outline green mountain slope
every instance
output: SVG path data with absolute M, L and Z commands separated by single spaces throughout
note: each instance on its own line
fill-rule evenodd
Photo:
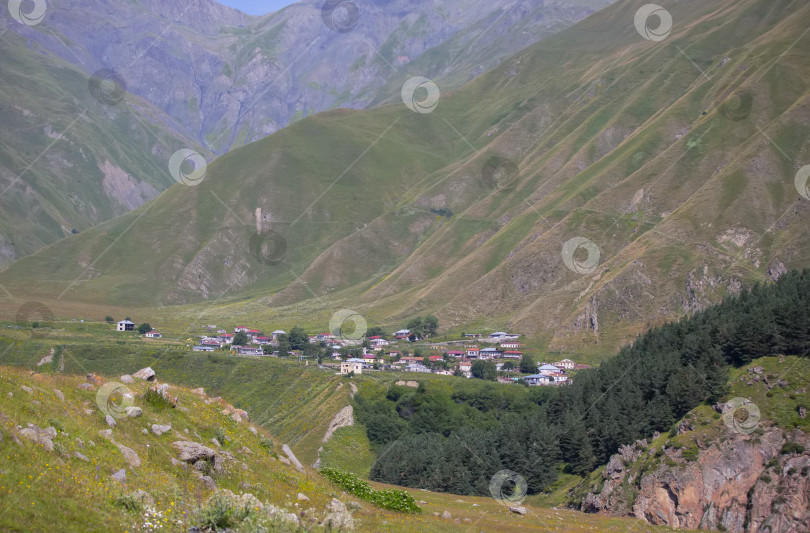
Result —
M 750 0 L 708 3 L 691 1 L 663 3 L 674 19 L 672 34 L 660 41 L 645 40 L 632 24 L 641 1 L 622 1 L 533 46 L 457 91 L 442 93 L 435 111 L 418 115 L 399 103 L 364 112 L 337 111 L 310 117 L 266 139 L 230 153 L 211 164 L 205 181 L 195 188 L 175 186 L 150 205 L 17 263 L 0 276 L 0 282 L 14 294 L 27 291 L 43 300 L 124 301 L 148 307 L 180 303 L 196 304 L 176 311 L 186 318 L 250 316 L 261 321 L 299 315 L 323 327 L 338 308 L 356 309 L 372 321 L 393 324 L 420 312 L 435 311 L 446 329 L 508 327 L 542 340 L 551 348 L 606 353 L 648 325 L 701 308 L 748 283 L 808 265 L 810 248 L 803 222 L 809 205 L 795 185 L 797 171 L 808 162 L 807 57 L 804 53 L 810 9 L 805 3 Z M 576 251 L 565 246 L 577 237 L 593 242 Z

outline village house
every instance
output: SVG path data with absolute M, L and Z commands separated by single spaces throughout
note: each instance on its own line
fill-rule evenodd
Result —
M 479 359 L 491 359 L 502 356 L 502 352 L 496 348 L 484 348 L 479 351 Z
M 277 330 L 272 332 L 272 337 L 273 341 L 277 341 L 279 336 L 282 335 L 286 335 L 286 332 L 282 330 Z
M 195 345 L 192 349 L 193 351 L 202 352 L 211 352 L 215 351 L 215 347 L 211 346 L 203 345 Z
M 519 348 L 524 346 L 524 345 L 518 342 L 512 341 L 508 341 L 506 342 L 502 342 L 500 343 L 500 347 L 506 349 L 514 349 Z
M 438 375 L 445 375 L 452 376 L 453 374 L 451 371 L 447 370 L 435 370 L 434 373 Z
M 151 330 L 145 334 L 145 337 L 150 338 L 161 338 L 162 336 L 159 332 L 155 330 Z
M 463 336 L 465 338 L 480 338 L 482 335 L 479 333 L 464 333 Z
M 220 341 L 224 344 L 230 344 L 233 342 L 234 336 L 233 334 L 228 333 L 224 333 L 219 336 Z
M 463 351 L 450 351 L 446 352 L 448 356 L 456 358 L 460 358 L 465 357 L 463 356 L 467 354 Z
M 270 344 L 272 342 L 270 338 L 266 336 L 258 336 L 254 338 L 254 342 L 258 343 L 260 345 Z
M 472 359 L 476 359 L 479 357 L 480 349 L 477 347 L 470 347 L 466 349 L 466 356 Z
M 125 320 L 119 321 L 117 324 L 117 331 L 133 331 L 134 329 L 135 324 L 126 318 Z
M 567 370 L 571 370 L 575 369 L 576 365 L 577 364 L 573 361 L 569 359 L 563 359 L 563 360 L 553 363 L 552 364 L 557 367 L 563 369 Z
M 510 351 L 508 350 L 503 352 L 503 358 L 508 359 L 520 359 L 522 356 L 522 352 L 518 351 Z
M 374 337 L 369 337 L 369 341 L 372 347 L 377 348 L 385 346 L 389 346 L 390 342 L 380 336 L 372 336 Z
M 364 359 L 353 358 L 349 358 L 341 363 L 340 374 L 345 375 L 352 373 L 355 374 L 362 374 L 364 363 Z
M 425 373 L 429 373 L 432 371 L 428 367 L 420 363 L 414 363 L 406 366 L 404 370 L 407 372 Z
M 260 356 L 264 355 L 264 351 L 262 347 L 248 346 L 237 346 L 236 349 L 238 355 L 245 355 Z
M 562 374 L 562 370 L 559 368 L 557 366 L 545 363 L 537 363 L 538 370 L 538 374 L 549 375 L 555 375 Z
M 250 328 L 249 328 L 245 326 L 239 326 L 235 328 L 234 327 L 234 332 L 237 333 L 244 333 L 248 332 Z

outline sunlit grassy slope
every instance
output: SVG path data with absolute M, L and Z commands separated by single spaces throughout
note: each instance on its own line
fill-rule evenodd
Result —
M 159 408 L 141 399 L 149 384 L 141 382 L 129 386 L 144 415 L 131 419 L 119 419 L 113 433 L 114 440 L 136 452 L 142 463 L 138 467 L 129 466 L 116 446 L 97 433 L 107 427 L 96 403 L 96 392 L 76 389 L 85 378 L 65 374 L 35 373 L 19 368 L 0 367 L 0 453 L 4 459 L 0 467 L 0 528 L 6 531 L 51 530 L 57 520 L 60 531 L 130 531 L 143 529 L 146 518 L 141 510 L 129 511 L 120 505 L 121 498 L 143 489 L 154 499 L 154 510 L 163 513 L 160 522 L 163 531 L 186 531 L 194 521 L 194 513 L 213 493 L 213 489 L 170 461 L 177 455 L 170 443 L 180 439 L 206 443 L 217 434 L 229 436 L 221 451 L 230 453 L 235 459 L 226 461 L 223 473 L 213 475 L 219 489 L 228 489 L 237 494 L 249 492 L 262 501 L 298 514 L 308 509 L 309 516 L 322 517 L 332 496 L 348 503 L 355 500 L 307 467 L 302 474 L 278 460 L 261 443 L 266 431 L 259 427 L 256 436 L 248 429 L 252 423 L 237 423 L 221 413 L 224 403 L 211 402 L 183 387 L 171 387 L 170 392 L 181 400 L 177 409 Z M 642 531 L 653 530 L 641 521 L 601 517 L 572 512 L 529 507 L 529 515 L 519 517 L 491 498 L 462 497 L 411 490 L 423 511 L 413 516 L 379 509 L 361 500 L 353 514 L 357 531 Z M 43 428 L 52 427 L 58 432 L 51 452 L 24 439 L 15 444 L 16 426 L 31 423 Z M 170 424 L 174 430 L 159 437 L 141 432 L 153 423 Z M 126 486 L 112 480 L 109 476 L 122 468 L 127 470 Z M 305 494 L 311 501 L 299 502 L 297 493 Z M 281 442 L 273 440 L 273 447 L 277 453 Z M 450 519 L 433 515 L 450 512 Z M 64 393 L 64 401 L 60 400 L 54 390 Z M 76 451 L 87 458 L 87 462 L 75 456 Z
M 445 330 L 513 328 L 552 350 L 574 350 L 595 358 L 603 357 L 648 326 L 705 306 L 751 282 L 810 264 L 810 244 L 804 224 L 810 205 L 794 184 L 798 169 L 810 162 L 807 93 L 810 71 L 806 49 L 810 4 L 762 0 L 661 2 L 675 20 L 670 37 L 658 42 L 643 39 L 632 23 L 642 0 L 623 0 L 523 52 L 457 91 L 444 91 L 434 112 L 418 115 L 399 103 L 364 112 L 335 111 L 308 118 L 266 139 L 230 153 L 210 165 L 206 180 L 194 189 L 178 185 L 143 208 L 21 261 L 0 276 L 11 296 L 9 308 L 33 297 L 56 307 L 72 300 L 102 306 L 123 302 L 159 313 L 182 324 L 246 317 L 264 323 L 305 321 L 324 329 L 335 310 L 357 309 L 371 322 L 398 327 L 410 316 L 435 311 Z M 563 244 L 576 237 L 588 238 L 598 250 L 598 265 L 577 272 L 565 266 Z M 284 254 L 273 254 L 271 231 L 283 241 Z M 264 257 L 254 252 L 266 237 Z M 587 259 L 581 249 L 574 260 Z

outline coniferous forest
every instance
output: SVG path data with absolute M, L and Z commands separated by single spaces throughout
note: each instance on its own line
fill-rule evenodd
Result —
M 356 398 L 358 420 L 366 426 L 369 439 L 381 452 L 371 471 L 371 480 L 459 494 L 488 494 L 490 478 L 501 469 L 513 470 L 527 479 L 529 493 L 538 493 L 555 481 L 561 468 L 582 475 L 607 462 L 620 446 L 651 435 L 655 431 L 668 431 L 676 421 L 701 402 L 716 403 L 725 393 L 729 366 L 742 366 L 756 358 L 781 354 L 810 356 L 810 271 L 784 274 L 777 283 L 757 285 L 706 310 L 647 332 L 599 367 L 578 373 L 572 385 L 561 388 L 512 386 L 486 383 L 422 384 L 416 389 L 398 386 L 363 390 Z

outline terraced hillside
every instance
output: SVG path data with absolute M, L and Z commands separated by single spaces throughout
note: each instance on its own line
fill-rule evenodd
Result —
M 662 2 L 674 23 L 666 39 L 647 40 L 633 25 L 642 1 L 624 0 L 531 47 L 457 91 L 442 92 L 433 112 L 416 114 L 401 103 L 363 112 L 335 111 L 310 117 L 261 141 L 232 152 L 210 164 L 205 181 L 190 189 L 179 185 L 134 212 L 15 264 L 0 276 L 0 282 L 13 294 L 27 294 L 48 304 L 72 300 L 102 305 L 124 300 L 145 307 L 191 304 L 176 311 L 186 319 L 202 313 L 213 319 L 249 315 L 260 321 L 281 315 L 300 316 L 324 325 L 341 307 L 357 310 L 372 322 L 395 325 L 416 314 L 435 311 L 445 329 L 508 327 L 543 341 L 551 349 L 607 353 L 650 324 L 700 309 L 747 284 L 810 265 L 810 244 L 804 222 L 809 206 L 801 169 L 810 161 L 807 92 L 810 70 L 805 53 L 810 6 L 800 1 Z

